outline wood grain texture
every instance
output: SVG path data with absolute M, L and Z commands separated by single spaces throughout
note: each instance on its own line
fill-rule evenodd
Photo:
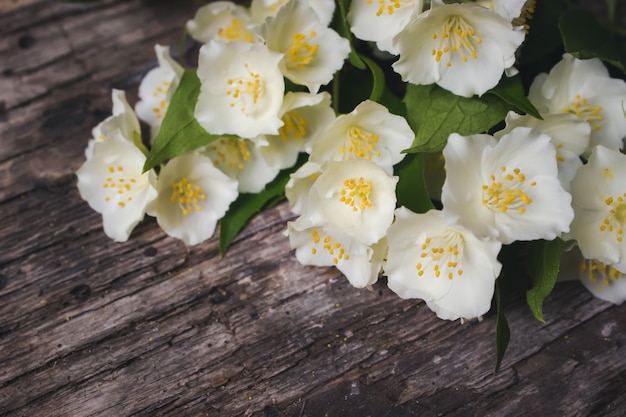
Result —
M 458 416 L 623 415 L 626 387 L 626 307 L 599 302 L 577 283 L 560 284 L 545 305 L 546 325 L 536 322 L 520 298 L 506 310 L 514 336 L 500 372 L 493 374 L 495 316 L 487 315 L 482 322 L 459 324 L 439 320 L 421 302 L 400 300 L 380 281 L 372 291 L 354 289 L 335 269 L 303 267 L 297 263 L 282 232 L 292 215 L 285 203 L 256 217 L 237 239 L 225 259 L 220 258 L 216 238 L 191 249 L 165 235 L 151 218 L 143 222 L 124 245 L 112 242 L 103 234 L 100 217 L 79 198 L 73 173 L 84 161 L 83 152 L 92 128 L 110 113 L 110 88 L 123 88 L 134 103 L 139 79 L 155 64 L 153 44 L 177 44 L 183 23 L 194 15 L 194 2 L 112 0 L 83 4 L 31 0 L 0 3 L 0 309 L 0 416 L 120 416 L 143 415 L 194 416 Z

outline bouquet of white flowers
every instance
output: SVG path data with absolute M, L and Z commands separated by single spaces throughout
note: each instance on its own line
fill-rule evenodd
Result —
M 626 297 L 626 250 L 626 156 L 621 153 L 626 132 L 626 35 L 621 29 L 571 5 L 568 1 L 501 0 L 452 2 L 412 0 L 253 0 L 249 6 L 221 0 L 202 6 L 184 28 L 197 46 L 197 64 L 185 67 L 185 36 L 176 61 L 167 46 L 154 46 L 159 65 L 144 76 L 134 110 L 120 90 L 113 90 L 113 114 L 94 128 L 83 166 L 77 171 L 79 194 L 103 216 L 104 232 L 116 241 L 125 241 L 146 213 L 154 217 L 167 234 L 194 246 L 212 237 L 219 223 L 221 254 L 252 216 L 286 198 L 297 217 L 285 226 L 289 242 L 301 264 L 337 267 L 355 288 L 371 288 L 382 275 L 398 297 L 422 299 L 440 318 L 449 320 L 481 318 L 496 299 L 498 364 L 507 346 L 509 330 L 502 309 L 513 280 L 526 289 L 528 303 L 534 315 L 543 321 L 542 304 L 557 280 L 562 254 L 578 256 L 581 281 L 599 297 L 620 304 Z M 150 128 L 143 138 L 139 119 Z M 616 2 L 607 1 L 611 18 Z

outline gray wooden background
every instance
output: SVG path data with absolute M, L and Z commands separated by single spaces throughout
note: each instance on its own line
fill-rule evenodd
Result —
M 161 232 L 154 220 L 147 220 L 136 229 L 128 243 L 114 243 L 103 234 L 100 217 L 77 194 L 74 172 L 84 161 L 83 152 L 92 128 L 110 113 L 110 88 L 125 88 L 132 103 L 136 100 L 136 88 L 142 76 L 156 64 L 152 47 L 156 43 L 177 45 L 183 22 L 192 17 L 196 6 L 192 1 L 108 0 L 85 5 L 40 0 L 1 0 L 0 13 L 0 416 L 116 416 L 139 415 L 198 416 L 453 416 L 623 415 L 626 404 L 626 308 L 596 300 L 578 282 L 560 284 L 545 305 L 546 325 L 534 320 L 521 297 L 506 310 L 514 334 L 500 373 L 493 374 L 495 316 L 464 324 L 439 320 L 419 301 L 402 301 L 380 283 L 371 291 L 353 289 L 336 270 L 299 266 L 281 232 L 292 215 L 285 203 L 256 217 L 237 240 L 224 260 L 219 257 L 216 238 L 190 249 Z

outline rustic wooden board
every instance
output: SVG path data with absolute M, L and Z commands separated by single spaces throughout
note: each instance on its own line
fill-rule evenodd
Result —
M 514 334 L 500 373 L 493 374 L 495 316 L 464 324 L 439 321 L 421 302 L 400 300 L 381 282 L 371 291 L 355 289 L 334 269 L 300 267 L 281 232 L 292 215 L 285 203 L 255 218 L 235 243 L 226 258 L 220 259 L 216 239 L 190 249 L 163 234 L 153 220 L 143 222 L 127 244 L 112 243 L 102 232 L 100 217 L 79 198 L 73 173 L 84 161 L 83 151 L 92 127 L 110 113 L 110 88 L 124 88 L 133 102 L 139 80 L 155 63 L 153 44 L 177 44 L 182 23 L 193 15 L 195 2 L 109 0 L 88 4 L 70 4 L 42 0 L 0 1 L 0 315 L 0 414 L 10 416 L 122 416 L 126 415 L 217 416 L 343 416 L 518 415 L 621 416 L 626 403 L 625 306 L 613 306 L 595 299 L 577 283 L 560 284 L 545 306 L 546 325 L 535 321 L 520 298 L 506 311 Z

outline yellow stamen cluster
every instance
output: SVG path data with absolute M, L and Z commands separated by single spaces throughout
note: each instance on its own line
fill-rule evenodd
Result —
M 620 196 L 614 197 L 611 196 L 607 198 L 603 197 L 605 204 L 609 207 L 609 211 L 599 228 L 603 232 L 614 233 L 616 241 L 621 243 L 623 240 L 623 227 L 626 222 L 626 192 Z
M 535 10 L 535 6 L 536 0 L 527 0 L 522 9 L 519 17 L 513 19 L 512 24 L 515 26 L 523 26 L 527 34 L 530 27 L 529 22 L 533 17 Z
M 392 0 L 388 1 L 384 0 L 377 0 L 378 8 L 376 12 L 376 16 L 380 16 L 386 13 L 389 15 L 394 15 L 395 9 L 399 9 L 401 7 L 400 0 Z M 372 0 L 367 0 L 367 4 L 372 4 L 375 2 Z
M 565 160 L 565 158 L 558 153 L 558 149 L 559 150 L 563 148 L 563 144 L 561 143 L 556 143 L 555 146 L 557 150 L 556 156 L 556 160 L 559 162 L 564 162 Z
M 579 119 L 587 121 L 594 130 L 597 131 L 601 129 L 600 121 L 601 123 L 604 117 L 600 114 L 602 110 L 602 106 L 593 106 L 588 104 L 588 100 L 579 94 L 577 94 L 574 101 L 567 107 L 563 108 L 563 113 L 571 113 L 577 116 Z
M 154 90 L 152 94 L 154 98 L 161 96 L 165 97 L 168 91 L 171 82 L 166 81 L 162 81 Z M 165 99 L 161 99 L 158 106 L 153 107 L 152 111 L 156 114 L 157 119 L 161 119 L 164 117 L 166 110 L 166 103 Z
M 211 145 L 217 158 L 212 158 L 215 166 L 218 167 L 222 164 L 231 169 L 236 168 L 243 171 L 245 164 L 251 158 L 251 153 L 248 148 L 249 142 L 243 139 L 234 137 L 222 139 Z
M 295 140 L 299 139 L 304 136 L 307 132 L 306 128 L 307 124 L 307 120 L 294 110 L 288 112 L 283 115 L 282 120 L 284 124 L 279 130 L 279 135 L 285 142 L 291 139 Z
M 348 153 L 345 160 L 351 160 L 353 156 L 359 159 L 371 160 L 373 155 L 377 157 L 380 157 L 381 152 L 376 150 L 376 145 L 379 140 L 379 136 L 375 134 L 362 129 L 358 127 L 353 127 L 348 130 L 349 140 L 349 145 L 339 147 L 339 152 L 343 154 Z
M 451 67 L 452 55 L 458 51 L 463 62 L 468 62 L 468 56 L 473 59 L 477 59 L 477 45 L 482 44 L 482 39 L 476 36 L 475 29 L 460 16 L 450 16 L 444 21 L 442 33 L 432 33 L 431 38 L 437 43 L 436 47 L 432 49 L 431 54 L 435 58 L 436 62 L 440 62 L 444 54 L 449 54 L 446 66 Z
M 625 274 L 617 270 L 594 259 L 590 260 L 586 259 L 580 262 L 579 269 L 582 272 L 586 272 L 589 280 L 593 283 L 600 284 L 596 287 L 596 291 L 601 291 L 603 287 L 607 287 L 611 285 L 613 281 L 616 281 L 624 276 Z
M 125 173 L 122 166 L 108 166 L 107 169 L 110 175 L 105 180 L 103 184 L 103 188 L 110 189 L 112 194 L 105 197 L 105 201 L 107 202 L 111 201 L 116 196 L 117 203 L 120 208 L 125 208 L 127 203 L 128 202 L 132 201 L 132 196 L 128 196 L 124 197 L 124 194 L 130 194 L 134 185 L 136 183 L 136 179 L 131 177 Z
M 228 41 L 237 40 L 252 43 L 254 39 L 252 32 L 246 29 L 244 21 L 233 17 L 227 27 L 219 29 L 218 34 L 219 36 Z
M 343 184 L 344 186 L 340 193 L 340 197 L 339 201 L 348 206 L 352 207 L 353 211 L 363 211 L 374 206 L 373 205 L 370 200 L 371 194 L 373 190 L 373 183 L 369 180 L 366 181 L 362 176 L 357 179 L 353 178 L 345 179 Z
M 525 176 L 518 167 L 509 172 L 506 166 L 501 166 L 498 178 L 494 175 L 490 175 L 490 183 L 482 185 L 483 194 L 482 195 L 482 203 L 492 209 L 503 213 L 511 209 L 517 210 L 518 214 L 524 214 L 526 210 L 525 206 L 532 204 L 532 199 L 521 189 L 526 187 L 524 183 L 526 180 Z M 528 186 L 532 187 L 536 186 L 536 182 L 532 181 Z
M 314 230 L 310 233 L 315 247 L 311 248 L 311 253 L 315 256 L 318 252 L 317 246 L 321 244 L 321 249 L 325 251 L 330 255 L 333 256 L 333 262 L 336 266 L 340 260 L 348 261 L 350 257 L 340 243 L 331 238 L 330 236 L 326 235 L 322 238 L 318 231 Z
M 170 198 L 170 202 L 177 203 L 184 215 L 187 215 L 195 210 L 198 212 L 202 211 L 202 207 L 197 204 L 202 200 L 206 200 L 206 196 L 201 187 L 193 184 L 184 176 L 180 181 L 176 182 L 172 185 L 172 193 Z
M 308 43 L 308 40 L 317 36 L 316 31 L 311 31 L 308 38 L 304 33 L 296 33 L 292 35 L 293 40 L 293 44 L 287 52 L 286 55 L 290 57 L 292 63 L 296 65 L 297 68 L 302 68 L 306 65 L 310 64 L 318 52 L 319 45 L 312 45 Z
M 451 280 L 455 275 L 460 277 L 463 273 L 463 269 L 459 268 L 459 257 L 462 256 L 464 242 L 462 237 L 454 232 L 450 232 L 440 237 L 434 239 L 427 237 L 421 246 L 421 250 L 419 262 L 416 265 L 417 274 L 420 278 L 430 267 L 436 278 L 443 276 Z
M 264 93 L 264 83 L 260 78 L 260 74 L 252 71 L 247 63 L 243 65 L 248 73 L 248 77 L 242 77 L 226 80 L 229 87 L 226 93 L 234 99 L 229 105 L 234 108 L 238 101 L 240 111 L 247 115 L 249 111 L 249 106 L 256 105 L 259 99 Z

